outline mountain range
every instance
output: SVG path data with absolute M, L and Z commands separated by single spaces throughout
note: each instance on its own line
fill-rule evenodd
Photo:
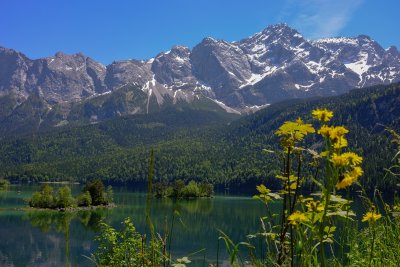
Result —
M 94 123 L 123 115 L 152 113 L 171 107 L 179 108 L 186 107 L 201 110 L 242 114 L 258 110 L 273 103 L 289 99 L 337 95 L 348 91 L 353 88 L 361 88 L 379 84 L 387 84 L 400 81 L 400 53 L 394 45 L 384 50 L 376 41 L 367 36 L 328 38 L 316 40 L 307 40 L 297 31 L 284 24 L 276 24 L 268 27 L 261 32 L 237 42 L 229 42 L 208 37 L 191 49 L 184 46 L 175 46 L 169 51 L 160 53 L 153 58 L 146 60 L 126 60 L 116 61 L 106 66 L 80 53 L 69 55 L 59 52 L 53 56 L 34 60 L 15 50 L 0 47 L 0 135 L 12 134 L 69 124 Z

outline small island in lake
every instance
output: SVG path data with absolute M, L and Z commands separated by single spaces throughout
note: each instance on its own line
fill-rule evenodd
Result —
M 192 180 L 187 184 L 182 180 L 178 179 L 173 183 L 158 183 L 154 184 L 153 190 L 154 197 L 159 198 L 167 197 L 170 198 L 180 199 L 203 198 L 212 197 L 214 190 L 213 185 L 209 183 L 203 182 L 198 183 Z
M 29 201 L 29 206 L 33 208 L 46 209 L 79 209 L 91 207 L 102 207 L 111 206 L 113 201 L 113 194 L 111 186 L 105 187 L 103 183 L 100 179 L 95 179 L 95 180 L 88 182 L 83 189 L 81 194 L 74 198 L 72 195 L 70 187 L 67 185 L 62 186 L 55 192 L 52 186 L 48 184 L 43 184 L 39 191 L 33 193 L 32 197 Z

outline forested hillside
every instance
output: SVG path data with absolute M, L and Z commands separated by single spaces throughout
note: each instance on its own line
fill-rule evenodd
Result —
M 146 115 L 127 116 L 97 124 L 81 127 L 60 127 L 53 131 L 11 139 L 2 140 L 0 146 L 0 175 L 15 180 L 77 180 L 82 181 L 95 177 L 114 182 L 143 181 L 147 177 L 148 159 L 151 147 L 156 148 L 156 180 L 185 179 L 204 180 L 223 185 L 252 185 L 266 179 L 272 188 L 276 182 L 274 177 L 279 167 L 279 157 L 272 153 L 263 154 L 263 148 L 274 150 L 279 146 L 278 138 L 273 134 L 283 122 L 301 117 L 305 121 L 311 121 L 311 111 L 319 106 L 333 110 L 335 114 L 333 124 L 346 126 L 350 131 L 349 137 L 352 148 L 365 158 L 363 167 L 365 174 L 360 181 L 370 188 L 376 185 L 383 189 L 393 189 L 396 182 L 392 176 L 385 176 L 384 168 L 391 166 L 391 160 L 394 155 L 389 134 L 384 131 L 384 125 L 400 131 L 400 83 L 386 86 L 377 86 L 365 89 L 358 89 L 337 97 L 296 100 L 274 104 L 256 113 L 232 122 L 232 118 L 222 117 L 214 112 L 194 110 L 187 108 L 165 110 L 161 113 Z M 317 150 L 320 140 L 307 140 Z

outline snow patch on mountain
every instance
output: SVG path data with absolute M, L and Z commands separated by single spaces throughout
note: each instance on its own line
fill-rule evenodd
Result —
M 360 83 L 362 80 L 362 75 L 368 71 L 371 66 L 367 64 L 368 60 L 368 53 L 364 52 L 362 52 L 361 51 L 359 60 L 351 63 L 344 64 L 346 67 L 350 69 L 354 72 L 358 74 L 360 78 Z
M 240 115 L 241 113 L 241 112 L 228 106 L 224 103 L 215 99 L 207 98 L 209 99 L 216 103 L 217 104 L 227 112 L 230 113 L 232 113 Z
M 356 42 L 355 38 L 343 37 L 336 37 L 334 38 L 324 38 L 317 40 L 313 40 L 313 43 L 320 44 L 346 44 L 356 46 L 357 44 L 357 40 Z

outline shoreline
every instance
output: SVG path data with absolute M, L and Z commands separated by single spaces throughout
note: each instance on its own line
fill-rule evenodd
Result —
M 42 184 L 70 184 L 79 185 L 80 183 L 81 182 L 77 182 L 63 181 L 40 181 L 37 183 Z
M 5 208 L 0 208 L 0 212 L 5 211 L 22 211 L 26 212 L 37 211 L 46 211 L 65 212 L 73 212 L 86 211 L 95 210 L 103 208 L 108 209 L 115 208 L 118 206 L 114 203 L 110 203 L 112 204 L 104 205 L 93 206 L 83 207 L 79 207 L 59 208 L 53 208 L 55 209 L 47 208 L 43 208 L 25 207 Z

